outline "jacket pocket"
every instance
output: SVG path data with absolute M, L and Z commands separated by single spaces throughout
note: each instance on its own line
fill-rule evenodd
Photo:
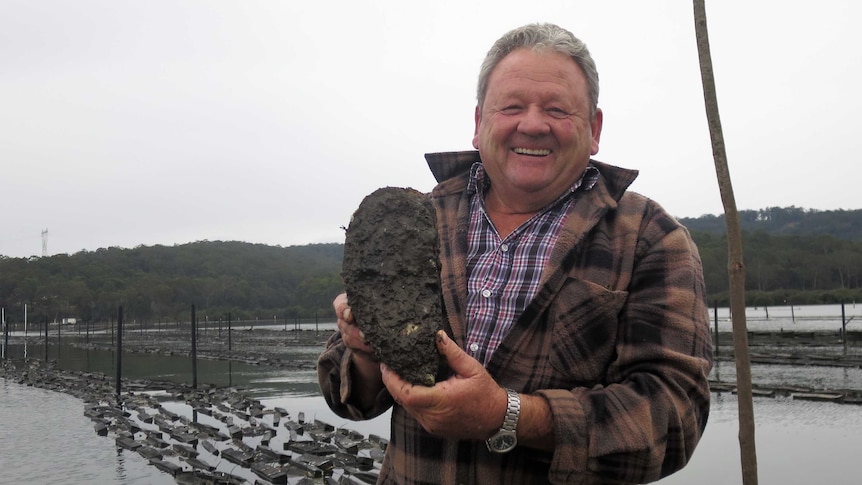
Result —
M 549 361 L 552 367 L 556 370 L 555 379 L 559 379 L 553 387 L 568 388 L 584 386 L 588 387 L 603 384 L 609 363 L 615 358 L 615 348 L 618 334 L 619 318 L 629 292 L 621 291 L 613 291 L 589 281 L 571 278 L 566 281 L 549 309 L 549 322 L 552 327 Z

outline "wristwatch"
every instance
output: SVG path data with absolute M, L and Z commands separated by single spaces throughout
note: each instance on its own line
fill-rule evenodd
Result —
M 516 430 L 521 408 L 519 394 L 511 389 L 506 389 L 507 393 L 507 411 L 502 426 L 496 434 L 486 440 L 486 444 L 489 450 L 495 453 L 505 453 L 511 451 L 517 445 Z

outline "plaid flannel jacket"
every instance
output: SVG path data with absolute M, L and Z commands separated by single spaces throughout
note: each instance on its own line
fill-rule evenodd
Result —
M 601 176 L 591 191 L 580 191 L 546 268 L 539 292 L 509 332 L 485 368 L 501 385 L 521 392 L 545 396 L 552 410 L 556 441 L 553 454 L 520 446 L 504 456 L 490 453 L 482 441 L 455 441 L 432 437 L 398 405 L 393 406 L 390 441 L 378 483 L 421 484 L 634 484 L 654 481 L 683 467 L 689 460 L 706 426 L 710 396 L 707 377 L 713 361 L 701 263 L 690 233 L 656 203 L 627 189 L 638 173 L 591 160 Z M 467 330 L 465 315 L 467 281 L 465 263 L 468 202 L 465 193 L 469 166 L 480 158 L 477 151 L 430 154 L 425 156 L 439 184 L 431 193 L 436 205 L 441 246 L 441 279 L 449 334 L 463 347 Z M 361 410 L 350 403 L 350 379 L 349 353 L 336 333 L 320 357 L 318 371 L 322 391 L 330 407 L 341 416 L 359 420 L 377 416 L 394 404 L 386 391 L 381 392 L 373 409 Z

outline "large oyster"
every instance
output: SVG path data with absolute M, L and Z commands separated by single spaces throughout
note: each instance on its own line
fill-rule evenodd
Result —
M 440 285 L 440 265 L 435 210 L 429 196 L 408 188 L 380 188 L 366 197 L 354 213 L 346 233 L 342 275 L 352 314 L 378 359 L 386 364 L 406 380 L 415 384 L 434 385 L 440 361 L 435 344 L 435 335 L 443 322 Z

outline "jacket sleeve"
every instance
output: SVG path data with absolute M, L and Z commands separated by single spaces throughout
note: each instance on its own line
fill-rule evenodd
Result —
M 318 359 L 317 371 L 320 388 L 328 406 L 337 415 L 348 419 L 359 420 L 371 419 L 385 412 L 393 403 L 392 398 L 385 389 L 381 390 L 372 406 L 367 409 L 362 409 L 352 402 L 352 389 L 362 383 L 353 381 L 351 374 L 352 361 L 351 356 L 351 350 L 343 343 L 339 332 L 335 332 L 328 340 L 325 349 Z
M 615 305 L 616 335 L 609 345 L 608 364 L 601 379 L 593 385 L 567 389 L 549 389 L 537 391 L 550 402 L 554 422 L 556 442 L 549 477 L 553 483 L 644 483 L 657 480 L 683 467 L 689 460 L 705 428 L 709 410 L 708 374 L 713 362 L 701 261 L 687 230 L 658 207 L 647 210 L 637 229 L 636 242 L 630 239 L 627 244 L 635 247 L 628 270 L 619 272 L 620 285 L 615 293 Z M 600 292 L 605 286 L 595 285 Z

